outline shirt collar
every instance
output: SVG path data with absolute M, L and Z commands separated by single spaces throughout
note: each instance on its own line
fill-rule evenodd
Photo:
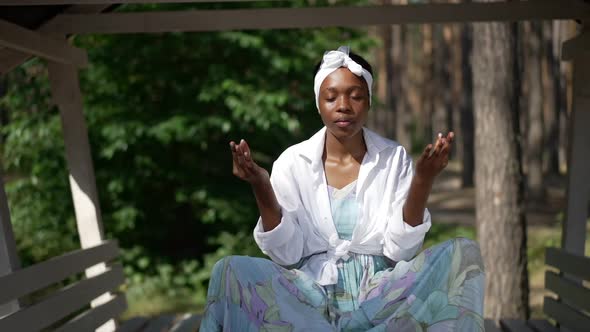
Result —
M 299 155 L 309 162 L 314 170 L 321 165 L 327 128 L 324 126 L 310 138 L 302 143 Z M 368 160 L 376 160 L 381 152 L 391 145 L 388 140 L 382 137 L 381 136 L 365 127 L 363 127 L 363 134 L 367 148 Z

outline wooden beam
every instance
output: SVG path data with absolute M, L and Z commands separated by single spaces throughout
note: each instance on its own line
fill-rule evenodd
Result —
M 149 323 L 149 319 L 145 317 L 135 317 L 133 318 L 128 320 L 121 323 L 121 325 L 117 331 L 120 332 L 133 332 L 142 331 L 145 326 Z
M 32 56 L 30 54 L 11 49 L 3 47 L 0 50 L 0 75 L 5 75 Z
M 73 251 L 37 264 L 19 270 L 4 276 L 0 276 L 0 303 L 4 303 L 10 300 L 23 297 L 48 286 L 54 284 L 83 271 L 87 268 L 102 262 L 108 262 L 118 257 L 119 251 L 117 243 L 108 241 L 98 246 L 90 248 Z
M 12 331 L 27 332 L 40 331 L 84 307 L 97 295 L 118 288 L 125 280 L 122 265 L 116 264 L 103 273 L 92 278 L 88 278 L 67 286 L 58 291 L 51 294 L 40 301 L 30 306 L 12 314 L 0 320 L 0 331 Z
M 137 12 L 82 15 L 66 14 L 59 15 L 52 22 L 53 31 L 66 34 L 111 33 L 153 33 L 185 31 L 210 31 L 244 29 L 267 29 L 312 28 L 340 26 L 358 26 L 392 24 L 446 23 L 457 22 L 506 21 L 550 19 L 590 18 L 590 5 L 577 0 L 565 0 L 563 1 L 541 1 L 474 3 L 439 3 L 353 7 L 280 8 L 225 10 L 199 10 L 156 12 Z
M 0 45 L 9 48 L 34 55 L 50 60 L 66 64 L 72 64 L 81 67 L 86 66 L 88 61 L 87 55 L 85 51 L 74 47 L 70 45 L 65 41 L 55 39 L 21 27 L 6 21 L 0 19 Z
M 590 257 L 585 257 L 584 254 L 577 254 L 569 252 L 563 249 L 549 247 L 546 249 L 545 256 L 545 263 L 558 269 L 560 272 L 572 275 L 584 280 L 590 280 Z
M 560 331 L 566 330 L 564 328 L 570 329 L 573 331 L 587 331 L 588 326 L 590 326 L 590 317 L 561 302 L 559 302 L 549 297 L 544 297 L 543 310 L 548 316 L 554 319 L 560 326 Z
M 550 271 L 545 271 L 545 288 L 557 294 L 560 300 L 567 303 L 581 311 L 590 311 L 590 289 L 588 289 L 584 286 L 577 283 L 555 273 Z
M 0 277 L 11 273 L 20 268 L 20 264 L 17 252 L 10 216 L 8 202 L 4 187 L 4 179 L 2 169 L 0 166 Z M 0 319 L 5 316 L 18 310 L 20 307 L 18 299 L 0 302 Z
M 21 6 L 44 5 L 68 5 L 107 4 L 138 4 L 161 3 L 212 3 L 235 2 L 249 2 L 266 1 L 264 2 L 273 1 L 281 1 L 279 0 L 68 0 L 0 0 L 0 5 L 11 6 Z
M 586 228 L 590 196 L 590 141 L 590 131 L 587 127 L 590 122 L 590 59 L 587 52 L 580 48 L 572 48 L 568 55 L 573 59 L 573 94 L 572 113 L 570 117 L 569 130 L 568 172 L 567 179 L 565 220 L 563 225 L 562 248 L 569 252 L 584 256 L 585 250 Z M 573 40 L 587 40 L 590 35 L 589 27 L 585 27 L 580 35 Z
M 48 65 L 51 90 L 54 103 L 59 107 L 66 151 L 66 161 L 68 166 L 70 185 L 73 199 L 78 232 L 82 248 L 88 248 L 98 245 L 104 241 L 104 235 L 93 166 L 86 124 L 83 113 L 83 103 L 79 85 L 78 72 L 74 66 L 61 64 L 57 62 L 49 61 Z M 103 272 L 107 269 L 105 264 L 100 264 L 86 269 L 86 276 L 90 278 Z M 108 292 L 91 302 L 94 308 L 109 301 L 113 298 Z M 102 331 L 114 331 L 116 327 L 114 321 L 110 320 L 106 327 L 98 329 Z
M 9 72 L 32 57 L 31 54 L 6 48 L 2 48 L 0 51 L 0 76 L 7 74 Z M 99 13 L 110 7 L 110 5 L 101 4 L 103 5 L 79 5 L 68 7 L 63 13 L 82 14 L 88 14 Z M 49 33 L 48 24 L 52 21 L 50 20 L 41 26 L 37 31 L 42 34 Z
M 562 50 L 562 60 L 573 60 L 576 54 L 585 53 L 587 57 L 590 57 L 590 33 L 583 33 L 563 43 Z
M 55 329 L 55 332 L 69 332 L 88 331 L 92 331 L 106 322 L 111 319 L 116 318 L 127 308 L 127 304 L 124 293 L 115 297 L 115 298 L 102 305 L 87 311 L 81 314 L 62 326 Z

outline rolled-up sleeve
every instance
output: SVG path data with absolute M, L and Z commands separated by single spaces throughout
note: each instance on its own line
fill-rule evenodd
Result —
M 408 260 L 412 259 L 419 251 L 423 244 L 425 236 L 431 226 L 431 217 L 429 211 L 425 209 L 422 225 L 412 226 L 405 222 L 403 216 L 403 207 L 406 201 L 413 175 L 413 168 L 411 160 L 408 157 L 400 160 L 400 167 L 397 168 L 397 187 L 390 208 L 386 229 L 384 236 L 384 255 L 389 258 L 395 261 Z
M 289 163 L 285 156 L 281 156 L 273 165 L 271 176 L 271 184 L 276 197 L 281 209 L 282 216 L 280 224 L 270 231 L 265 231 L 260 217 L 253 233 L 255 241 L 264 254 L 268 256 L 276 263 L 282 265 L 292 265 L 298 262 L 302 257 L 304 239 L 297 216 L 297 210 L 301 205 L 299 198 L 300 196 L 289 169 Z

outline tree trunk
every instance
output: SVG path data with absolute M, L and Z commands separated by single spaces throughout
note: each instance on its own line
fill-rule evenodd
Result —
M 474 126 L 473 111 L 474 107 L 473 102 L 473 92 L 472 54 L 473 39 L 472 32 L 472 25 L 466 24 L 463 29 L 461 37 L 461 51 L 463 92 L 460 109 L 461 118 L 462 148 L 463 167 L 462 168 L 462 187 L 472 187 L 474 183 L 474 170 L 475 166 L 474 147 Z
M 434 82 L 434 72 L 433 41 L 434 25 L 430 24 L 422 25 L 423 41 L 422 48 L 423 54 L 422 83 L 423 95 L 422 97 L 423 113 L 419 115 L 417 121 L 418 125 L 417 136 L 422 140 L 428 143 L 433 140 L 432 121 L 432 117 L 435 105 Z
M 393 74 L 392 85 L 396 119 L 396 140 L 409 151 L 412 151 L 411 132 L 412 118 L 412 114 L 407 101 L 407 90 L 409 89 L 408 76 L 406 65 L 406 61 L 407 55 L 406 51 L 407 47 L 406 38 L 406 25 L 397 25 L 393 27 Z
M 395 128 L 395 123 L 391 123 L 391 117 L 390 115 L 393 111 L 392 96 L 391 92 L 392 86 L 392 74 L 393 69 L 391 49 L 392 45 L 392 27 L 389 25 L 384 25 L 376 28 L 378 37 L 383 45 L 378 49 L 377 60 L 377 77 L 376 92 L 378 99 L 378 103 L 373 108 L 372 112 L 375 119 L 374 128 L 378 133 L 386 137 L 393 138 L 392 128 Z
M 543 166 L 543 157 L 544 145 L 543 138 L 544 134 L 543 111 L 542 60 L 542 45 L 543 35 L 541 22 L 527 22 L 528 26 L 527 35 L 525 39 L 526 65 L 526 71 L 528 78 L 528 102 L 527 123 L 525 123 L 527 130 L 526 156 L 527 168 L 527 183 L 529 198 L 534 201 L 542 201 L 544 197 Z
M 559 174 L 558 140 L 559 134 L 559 128 L 558 124 L 560 103 L 560 78 L 558 52 L 557 44 L 561 41 L 554 42 L 555 34 L 554 36 L 555 28 L 559 23 L 556 21 L 543 22 L 543 36 L 544 44 L 543 48 L 544 58 L 543 70 L 544 98 L 544 126 L 545 130 L 544 139 L 546 148 L 546 152 L 544 168 L 546 174 L 553 175 Z
M 518 81 L 514 50 L 515 46 L 515 28 L 508 23 L 475 23 L 473 34 L 473 71 L 474 95 L 475 149 L 476 213 L 477 235 L 481 248 L 486 270 L 486 292 L 484 316 L 498 320 L 500 317 L 527 318 L 529 314 L 528 301 L 528 286 L 526 244 L 526 229 L 523 205 L 522 176 L 517 136 L 518 120 L 516 112 L 518 106 L 516 90 Z
M 432 32 L 433 50 L 431 54 L 432 60 L 432 69 L 433 75 L 431 79 L 432 93 L 431 92 L 432 103 L 431 126 L 433 134 L 446 132 L 451 129 L 448 123 L 449 116 L 447 113 L 447 95 L 451 93 L 450 79 L 447 66 L 450 62 L 448 48 L 443 35 L 443 26 L 439 25 L 435 25 Z
M 565 172 L 567 168 L 568 127 L 569 119 L 569 115 L 572 105 L 572 67 L 571 62 L 563 62 L 559 61 L 559 88 L 558 133 L 558 150 L 559 166 L 560 172 Z M 575 22 L 563 21 L 555 21 L 556 28 L 554 32 L 558 37 L 554 39 L 554 48 L 560 51 L 561 42 L 571 38 L 575 33 Z M 558 52 L 559 58 L 561 58 L 561 52 Z

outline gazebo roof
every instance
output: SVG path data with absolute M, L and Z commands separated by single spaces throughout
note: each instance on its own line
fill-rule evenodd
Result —
M 252 0 L 4 0 L 0 0 L 0 74 L 5 74 L 32 56 L 38 56 L 47 60 L 52 96 L 60 111 L 64 136 L 65 150 L 78 229 L 83 250 L 19 271 L 19 262 L 4 187 L 0 187 L 0 275 L 5 285 L 7 280 L 18 286 L 0 300 L 0 316 L 11 314 L 0 319 L 0 326 L 8 330 L 39 330 L 48 326 L 89 302 L 94 296 L 85 287 L 103 295 L 92 301 L 92 309 L 69 322 L 68 329 L 78 331 L 83 324 L 103 322 L 124 310 L 124 299 L 119 295 L 113 300 L 104 292 L 116 288 L 123 279 L 122 267 L 108 268 L 102 263 L 86 270 L 88 281 L 60 292 L 63 298 L 53 297 L 49 300 L 21 310 L 19 298 L 52 282 L 62 280 L 63 266 L 74 266 L 78 272 L 97 262 L 107 262 L 116 256 L 116 245 L 105 242 L 87 131 L 82 109 L 83 105 L 77 71 L 88 64 L 86 51 L 70 45 L 64 37 L 74 34 L 95 33 L 141 33 L 243 29 L 273 29 L 371 25 L 533 20 L 546 19 L 577 19 L 586 24 L 590 22 L 590 0 L 469 2 L 435 3 L 400 5 L 333 6 L 324 7 L 130 12 L 113 12 L 118 4 L 133 3 L 231 2 Z M 590 148 L 587 143 L 590 139 L 590 131 L 586 128 L 590 122 L 590 30 L 585 25 L 578 36 L 563 44 L 562 59 L 574 59 L 574 85 L 573 108 L 570 120 L 570 148 L 568 162 L 568 183 L 566 217 L 564 222 L 562 247 L 567 252 L 583 256 L 590 194 Z M 65 303 L 68 295 L 68 306 L 54 305 L 53 298 Z M 81 299 L 80 294 L 86 294 L 88 300 Z M 37 312 L 45 312 L 41 318 Z

